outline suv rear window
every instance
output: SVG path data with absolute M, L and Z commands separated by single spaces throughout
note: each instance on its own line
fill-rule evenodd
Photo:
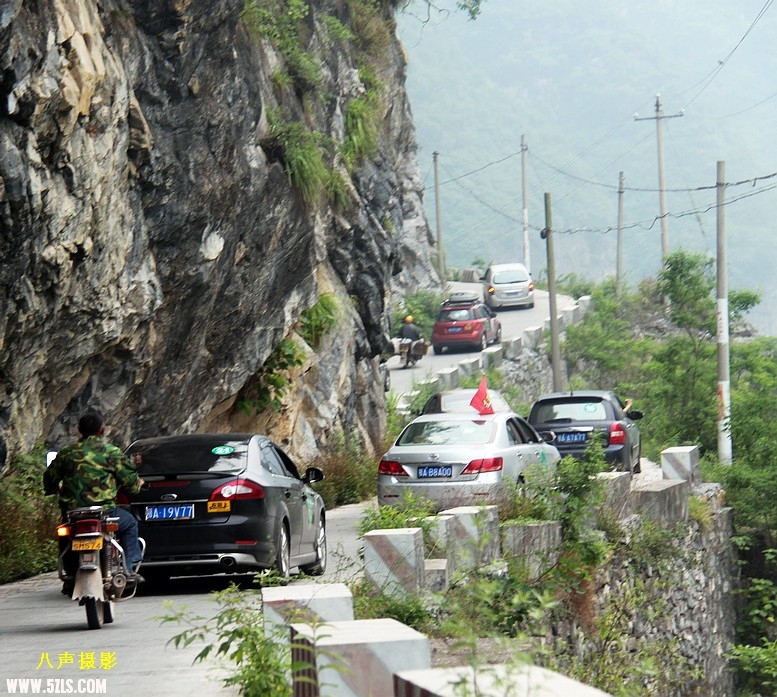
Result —
M 468 308 L 455 308 L 451 309 L 445 309 L 440 311 L 437 319 L 442 322 L 455 321 L 470 320 L 474 318 L 473 311 Z
M 535 422 L 569 421 L 604 421 L 609 419 L 605 405 L 602 401 L 580 400 L 542 403 L 538 407 Z

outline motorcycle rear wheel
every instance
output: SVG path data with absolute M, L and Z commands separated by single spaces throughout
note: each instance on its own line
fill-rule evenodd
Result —
M 103 623 L 113 623 L 113 610 L 110 603 L 92 598 L 84 598 L 84 604 L 86 612 L 88 629 L 100 629 Z

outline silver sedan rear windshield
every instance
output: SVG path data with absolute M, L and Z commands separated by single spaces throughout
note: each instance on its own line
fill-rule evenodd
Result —
M 492 281 L 493 284 L 506 284 L 524 282 L 528 281 L 529 277 L 527 273 L 521 270 L 511 270 L 509 271 L 502 271 L 494 273 Z
M 480 445 L 489 443 L 493 440 L 495 429 L 494 423 L 489 421 L 473 420 L 463 420 L 429 421 L 419 422 L 410 424 L 400 436 L 395 445 L 402 446 L 435 445 Z

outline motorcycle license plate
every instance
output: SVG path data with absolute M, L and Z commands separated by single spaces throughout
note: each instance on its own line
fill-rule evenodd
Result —
M 90 551 L 101 550 L 103 546 L 103 541 L 102 537 L 94 537 L 96 538 L 80 539 L 74 539 L 71 546 L 73 551 Z

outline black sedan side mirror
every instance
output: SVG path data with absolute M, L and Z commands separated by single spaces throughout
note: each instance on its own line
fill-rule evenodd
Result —
M 322 481 L 325 477 L 323 470 L 317 467 L 309 467 L 306 471 L 303 480 L 306 484 L 311 484 L 318 481 Z
M 554 431 L 550 430 L 551 431 L 543 431 L 539 433 L 544 442 L 549 443 L 553 443 L 556 439 L 556 435 Z

